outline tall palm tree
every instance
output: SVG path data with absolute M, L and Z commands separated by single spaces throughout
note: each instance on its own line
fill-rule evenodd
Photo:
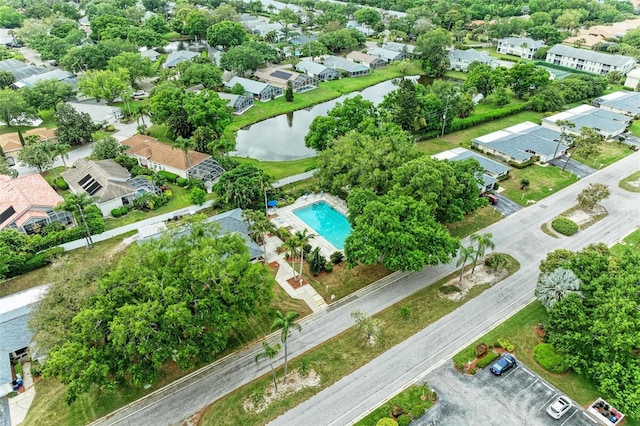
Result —
M 85 207 L 95 203 L 94 201 L 88 193 L 84 192 L 76 194 L 71 193 L 64 197 L 64 201 L 56 206 L 54 210 L 64 210 L 73 214 L 78 225 L 83 227 L 85 232 L 85 238 L 87 242 L 87 248 L 89 249 L 93 248 L 94 243 L 91 237 L 91 233 L 85 218 L 84 211 Z
M 270 365 L 273 377 L 273 380 L 276 393 L 278 392 L 276 374 L 273 364 L 273 360 L 280 350 L 281 346 L 277 343 L 272 346 L 266 342 L 262 342 L 263 352 L 259 353 L 255 356 L 255 362 L 258 363 L 260 359 L 265 358 L 269 360 Z
M 490 248 L 491 250 L 495 249 L 495 244 L 492 240 L 492 233 L 487 233 L 483 234 L 473 234 L 470 236 L 470 240 L 476 243 L 477 247 L 474 258 L 473 263 L 473 267 L 471 273 L 473 275 L 478 259 L 484 256 L 487 248 Z
M 51 154 L 54 159 L 58 156 L 60 157 L 63 163 L 65 170 L 67 167 L 65 159 L 68 159 L 69 157 L 67 153 L 71 146 L 67 143 L 58 142 L 58 143 L 53 144 L 51 150 Z
M 185 159 L 186 165 L 187 163 L 188 168 L 187 170 L 191 169 L 190 159 L 188 154 L 191 149 L 195 148 L 196 143 L 193 139 L 189 138 L 178 137 L 171 145 L 172 147 L 177 148 L 183 151 Z
M 461 283 L 463 277 L 464 269 L 466 262 L 475 255 L 475 250 L 473 246 L 469 246 L 467 247 L 461 246 L 459 250 L 459 257 L 456 266 L 462 265 L 460 275 L 459 282 Z
M 272 325 L 272 329 L 281 329 L 281 340 L 284 345 L 284 373 L 283 384 L 286 383 L 287 370 L 288 366 L 288 347 L 287 343 L 290 329 L 301 331 L 301 326 L 294 320 L 300 315 L 296 312 L 291 311 L 285 314 L 280 311 L 276 311 L 274 321 Z
M 275 230 L 275 227 L 261 211 L 255 210 L 244 210 L 243 215 L 245 222 L 247 222 L 249 228 L 249 232 L 257 243 L 261 240 L 263 247 L 265 263 L 267 261 L 266 242 L 266 234 Z
M 555 304 L 563 299 L 570 294 L 576 294 L 582 298 L 582 292 L 579 290 L 581 285 L 581 280 L 577 277 L 573 271 L 562 268 L 557 268 L 554 271 L 542 274 L 539 279 L 534 294 L 540 300 L 547 310 L 551 310 Z
M 296 231 L 295 238 L 300 248 L 300 267 L 299 274 L 297 279 L 293 278 L 297 281 L 301 280 L 304 258 L 304 247 L 310 240 L 316 236 L 315 234 L 309 234 L 306 228 L 302 231 Z

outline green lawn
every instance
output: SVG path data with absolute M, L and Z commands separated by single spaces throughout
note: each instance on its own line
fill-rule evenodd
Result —
M 584 164 L 597 169 L 608 166 L 625 157 L 632 154 L 633 152 L 628 146 L 621 143 L 611 142 L 605 142 L 601 144 L 601 150 L 600 154 L 594 157 L 586 158 L 586 159 L 578 155 L 572 155 L 572 158 Z
M 634 120 L 629 129 L 630 133 L 637 137 L 640 137 L 640 120 Z
M 154 124 L 148 128 L 149 135 L 164 143 L 170 144 L 174 141 L 168 137 L 167 132 L 168 134 L 168 129 L 166 125 L 162 124 L 158 125 Z
M 640 171 L 638 171 L 623 179 L 619 182 L 619 186 L 623 189 L 630 192 L 640 192 L 640 186 L 637 185 L 637 182 L 640 181 Z M 633 185 L 630 183 L 634 183 Z
M 578 180 L 578 178 L 566 171 L 562 173 L 561 168 L 550 166 L 545 167 L 537 165 L 533 165 L 522 169 L 513 168 L 510 170 L 511 178 L 500 182 L 500 186 L 504 188 L 502 194 L 517 203 L 523 206 L 527 206 L 527 200 L 534 200 L 538 201 L 570 185 Z M 524 190 L 520 190 L 520 183 L 522 179 L 527 179 L 531 184 Z
M 502 217 L 501 213 L 497 210 L 489 206 L 487 206 L 476 211 L 468 215 L 466 215 L 463 221 L 447 224 L 447 226 L 452 236 L 459 238 L 463 238 L 489 226 L 503 218 Z
M 447 134 L 442 138 L 438 138 L 421 141 L 416 144 L 417 149 L 431 155 L 442 151 L 460 146 L 471 147 L 471 139 L 526 121 L 530 121 L 539 124 L 542 116 L 541 114 L 533 111 L 524 111 L 517 114 L 500 119 L 495 120 L 467 129 Z M 444 147 L 444 149 L 439 148 Z
M 421 406 L 429 408 L 434 404 L 428 400 L 430 392 L 428 388 L 428 384 L 424 384 L 423 386 L 413 385 L 398 394 L 359 421 L 355 423 L 355 426 L 376 426 L 378 421 L 383 418 L 390 417 L 391 410 L 398 405 L 403 408 L 404 413 L 408 413 L 416 406 Z
M 461 71 L 447 70 L 444 75 L 445 78 L 462 81 L 466 81 L 468 73 L 463 72 Z
M 594 383 L 572 371 L 562 375 L 552 374 L 543 369 L 533 360 L 532 355 L 533 348 L 539 343 L 534 332 L 534 327 L 545 322 L 549 316 L 541 303 L 536 301 L 527 306 L 502 324 L 498 326 L 469 346 L 473 348 L 480 343 L 491 345 L 499 338 L 506 338 L 514 344 L 517 359 L 580 404 L 584 406 L 596 400 L 600 395 Z
M 630 249 L 636 252 L 640 252 L 640 228 L 623 238 L 622 242 L 619 242 L 612 246 L 611 251 L 614 255 L 619 256 L 623 254 L 625 250 Z
M 242 164 L 251 164 L 263 170 L 267 174 L 277 180 L 290 176 L 306 172 L 315 168 L 317 161 L 316 157 L 307 158 L 298 160 L 276 162 L 262 161 L 248 158 L 234 157 L 235 160 Z

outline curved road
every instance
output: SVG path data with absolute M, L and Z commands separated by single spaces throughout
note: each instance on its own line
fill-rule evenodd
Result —
M 559 248 L 577 250 L 593 242 L 602 242 L 611 245 L 640 226 L 640 194 L 627 193 L 617 186 L 617 182 L 640 168 L 640 151 L 533 205 L 514 214 L 487 228 L 482 232 L 492 232 L 497 251 L 508 252 L 520 261 L 521 269 L 515 274 L 353 373 L 271 422 L 276 425 L 336 425 L 349 424 L 390 396 L 447 360 L 456 352 L 503 320 L 512 315 L 531 301 L 538 273 L 537 266 L 549 251 Z M 176 424 L 233 390 L 270 371 L 267 363 L 255 364 L 254 357 L 261 347 L 255 345 L 227 357 L 149 395 L 99 420 L 93 424 L 137 425 L 142 424 Z M 418 273 L 396 273 L 331 306 L 327 311 L 313 315 L 301 321 L 302 331 L 291 335 L 289 341 L 290 353 L 295 357 L 352 326 L 351 311 L 358 309 L 372 315 L 456 270 L 454 263 L 425 269 Z M 574 205 L 577 194 L 594 181 L 610 185 L 611 197 L 603 203 L 609 213 L 608 217 L 570 238 L 555 239 L 543 233 L 540 226 Z M 273 342 L 278 338 L 275 333 L 268 339 Z

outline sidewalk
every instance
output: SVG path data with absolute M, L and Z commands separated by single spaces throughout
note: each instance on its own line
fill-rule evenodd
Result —
M 11 421 L 11 425 L 15 426 L 23 422 L 35 397 L 35 387 L 33 386 L 33 382 L 30 370 L 30 363 L 28 362 L 22 364 L 23 370 L 23 384 L 25 391 L 12 398 L 9 398 L 9 409 Z

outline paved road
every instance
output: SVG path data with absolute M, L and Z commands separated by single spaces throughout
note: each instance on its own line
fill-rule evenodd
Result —
M 640 194 L 630 194 L 618 189 L 617 182 L 639 168 L 640 152 L 634 154 L 586 178 L 538 203 L 510 216 L 485 230 L 494 234 L 496 250 L 510 253 L 521 262 L 522 268 L 510 278 L 490 289 L 403 343 L 393 348 L 373 361 L 274 421 L 278 425 L 313 425 L 348 424 L 422 375 L 443 363 L 467 344 L 532 301 L 538 262 L 551 250 L 561 247 L 575 250 L 597 241 L 612 244 L 640 226 Z M 231 391 L 270 371 L 267 363 L 255 364 L 253 358 L 260 348 L 256 345 L 234 354 L 148 396 L 94 423 L 128 425 L 151 424 L 161 425 L 177 423 Z M 301 322 L 302 332 L 293 334 L 289 340 L 290 353 L 297 356 L 352 326 L 351 312 L 359 308 L 370 315 L 378 312 L 455 270 L 454 263 L 425 269 L 419 273 L 397 273 L 335 304 L 326 311 L 309 317 Z M 610 213 L 607 218 L 570 238 L 555 239 L 541 232 L 539 226 L 574 205 L 577 194 L 591 182 L 609 183 L 612 191 L 611 198 L 603 203 Z M 277 335 L 271 335 L 268 341 L 275 341 Z M 283 364 L 281 356 L 275 364 Z

